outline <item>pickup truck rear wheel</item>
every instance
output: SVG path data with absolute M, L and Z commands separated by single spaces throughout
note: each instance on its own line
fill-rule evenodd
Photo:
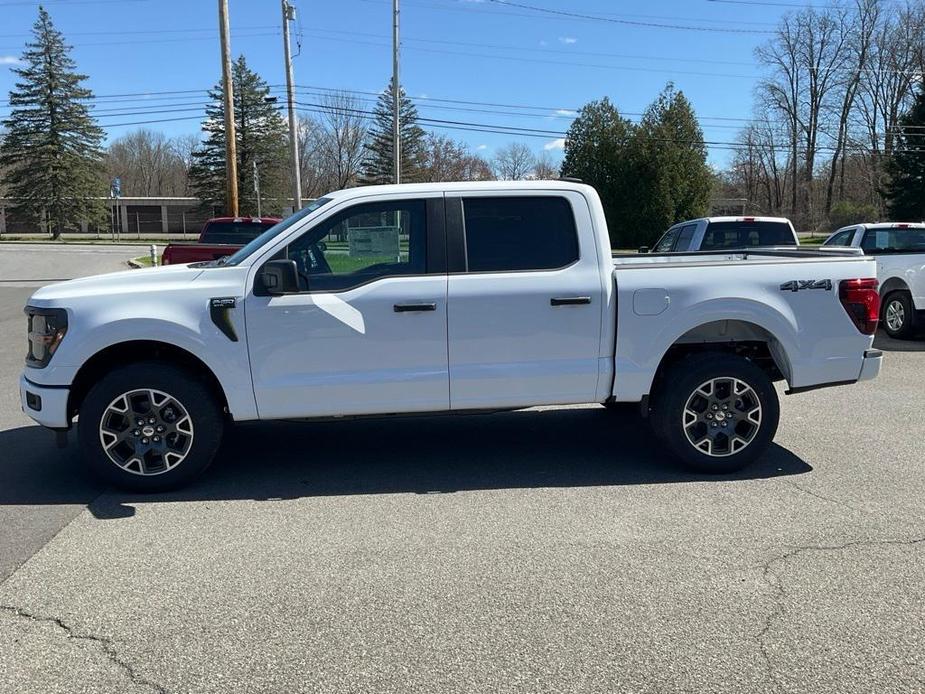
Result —
M 779 420 L 779 400 L 770 378 L 762 369 L 743 357 L 719 352 L 692 355 L 670 367 L 654 400 L 652 418 L 653 427 L 671 451 L 689 467 L 702 472 L 725 473 L 739 470 L 752 462 L 767 449 L 776 432 Z
M 895 291 L 888 294 L 884 299 L 882 307 L 881 322 L 885 332 L 891 337 L 897 339 L 905 339 L 911 336 L 914 329 L 914 311 L 910 293 L 903 291 Z
M 204 471 L 211 462 L 221 440 L 224 422 L 221 410 L 213 394 L 194 374 L 169 364 L 154 362 L 140 362 L 119 368 L 106 375 L 90 389 L 79 410 L 78 437 L 85 462 L 94 474 L 123 489 L 144 492 L 162 491 L 183 485 Z

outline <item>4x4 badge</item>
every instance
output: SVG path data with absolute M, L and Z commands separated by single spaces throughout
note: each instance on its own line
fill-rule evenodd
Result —
M 796 292 L 804 290 L 813 289 L 831 291 L 833 287 L 832 281 L 829 278 L 824 280 L 797 280 L 786 282 L 780 285 L 780 290 Z

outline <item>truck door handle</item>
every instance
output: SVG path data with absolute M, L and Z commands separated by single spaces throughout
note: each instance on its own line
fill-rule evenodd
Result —
M 591 297 L 587 296 L 575 296 L 573 297 L 554 297 L 550 299 L 551 306 L 559 306 L 582 305 L 591 304 Z
M 396 313 L 409 312 L 419 312 L 436 311 L 436 303 L 404 303 L 402 304 L 396 304 L 392 307 Z

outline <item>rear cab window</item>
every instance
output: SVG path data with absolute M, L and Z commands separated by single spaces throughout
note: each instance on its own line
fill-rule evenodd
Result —
M 654 247 L 653 252 L 658 253 L 670 252 L 674 246 L 680 234 L 681 228 L 679 227 L 673 227 L 668 230 L 661 238 Z
M 709 223 L 704 235 L 700 250 L 717 250 L 765 246 L 793 246 L 797 245 L 791 226 L 788 222 L 735 220 Z
M 256 222 L 248 220 L 209 222 L 201 233 L 200 243 L 207 244 L 223 244 L 244 245 L 255 239 L 266 230 L 276 225 L 276 221 L 264 221 Z
M 911 228 L 907 226 L 896 226 L 896 227 L 877 229 L 869 229 L 865 231 L 861 246 L 865 254 L 871 255 L 880 254 L 925 253 L 925 228 Z
M 491 272 L 552 270 L 566 267 L 579 260 L 579 243 L 573 211 L 568 200 L 560 196 L 525 196 L 521 197 L 467 197 L 463 199 L 463 207 L 467 268 L 469 272 Z

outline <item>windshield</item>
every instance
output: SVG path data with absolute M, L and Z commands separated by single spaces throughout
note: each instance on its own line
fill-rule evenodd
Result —
M 306 217 L 330 201 L 332 198 L 319 198 L 286 219 L 268 229 L 233 254 L 215 261 L 216 265 L 229 266 L 236 265 L 273 240 L 292 226 Z

